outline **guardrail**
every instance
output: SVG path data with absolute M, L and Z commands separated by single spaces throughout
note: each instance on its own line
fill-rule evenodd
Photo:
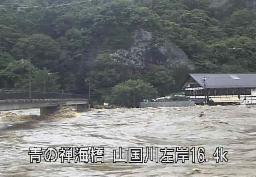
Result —
M 31 92 L 31 98 L 29 98 L 29 92 L 22 91 L 6 90 L 0 90 L 0 100 L 18 99 L 68 99 L 81 98 L 85 98 L 86 100 L 87 96 L 86 95 L 78 94 L 69 93 L 51 92 Z

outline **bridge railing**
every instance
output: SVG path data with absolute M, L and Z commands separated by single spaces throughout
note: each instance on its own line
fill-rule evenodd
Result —
M 82 98 L 86 99 L 87 97 L 86 95 L 78 94 L 69 93 L 57 92 L 31 92 L 31 99 L 72 99 L 77 98 L 81 99 Z M 15 99 L 30 99 L 29 92 L 23 91 L 5 90 L 0 90 L 0 100 Z

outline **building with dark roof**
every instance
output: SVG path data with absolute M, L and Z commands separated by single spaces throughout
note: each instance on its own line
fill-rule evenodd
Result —
M 185 92 L 185 95 L 189 97 L 194 101 L 199 104 L 207 103 L 218 104 L 230 104 L 228 103 L 237 104 L 256 104 L 256 74 L 190 74 L 183 88 Z

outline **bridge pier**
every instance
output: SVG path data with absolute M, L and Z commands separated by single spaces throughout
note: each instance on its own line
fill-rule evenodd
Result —
M 40 110 L 40 116 L 46 116 L 50 115 L 54 113 L 60 109 L 60 106 L 49 106 L 47 107 L 41 107 Z
M 77 112 L 84 112 L 88 111 L 88 104 L 79 104 L 75 106 L 77 107 L 76 108 Z

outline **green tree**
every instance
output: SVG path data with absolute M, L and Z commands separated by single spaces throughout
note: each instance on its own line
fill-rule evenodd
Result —
M 139 102 L 143 101 L 143 99 L 151 99 L 157 96 L 157 90 L 150 84 L 141 80 L 128 80 L 127 82 L 121 83 L 117 85 L 112 89 L 112 93 L 110 97 L 111 104 L 112 103 L 116 105 L 130 107 L 137 107 L 139 106 Z
M 212 54 L 211 58 L 215 58 L 215 63 L 221 66 L 220 69 L 224 64 L 226 68 L 220 71 L 225 71 L 227 67 L 226 65 L 228 65 L 232 66 L 234 72 L 235 72 L 234 67 L 235 69 L 234 64 L 235 65 L 239 66 L 237 72 L 242 70 L 251 72 L 255 71 L 256 67 L 256 63 L 255 59 L 256 55 L 256 44 L 255 40 L 245 36 L 238 36 L 236 37 L 227 39 L 214 44 L 210 46 L 212 51 L 211 54 Z
M 163 66 L 154 65 L 148 70 L 146 72 L 143 76 L 144 80 L 153 85 L 157 90 L 159 94 L 159 96 L 165 96 L 169 94 L 175 90 L 175 81 L 173 77 L 173 74 L 171 69 L 166 68 Z
M 255 37 L 256 23 L 256 14 L 254 11 L 246 9 L 241 9 L 243 10 L 237 10 L 232 13 L 230 17 L 231 18 L 227 18 L 225 24 L 225 29 L 229 35 L 239 34 L 240 35 L 251 37 Z
M 26 60 L 22 60 L 16 61 L 16 60 L 9 63 L 8 64 L 5 68 L 1 70 L 0 75 L 2 83 L 1 88 L 11 88 L 20 89 L 28 87 L 29 75 L 30 71 L 34 70 L 35 69 L 33 65 L 29 62 Z
M 208 0 L 182 0 L 183 3 L 190 9 L 207 9 L 209 7 L 210 1 Z
M 4 69 L 8 66 L 8 64 L 14 61 L 15 61 L 15 60 L 12 55 L 7 52 L 1 52 L 0 55 L 0 71 Z
M 46 35 L 42 34 L 34 34 L 30 36 L 25 38 L 20 38 L 14 47 L 12 51 L 14 52 L 17 59 L 21 59 L 26 58 L 31 60 L 33 64 L 40 68 L 44 68 L 44 67 L 53 69 L 57 67 L 60 51 L 60 49 L 58 43 L 50 37 Z
M 9 63 L 8 64 L 3 70 L 0 70 L 0 88 L 8 88 L 22 90 L 28 90 L 30 80 L 31 78 L 32 90 L 33 91 L 48 92 L 55 91 L 59 90 L 60 86 L 58 83 L 58 74 L 56 73 L 51 73 L 47 70 L 46 69 L 42 70 L 39 69 L 34 66 L 27 60 L 19 60 L 17 61 L 13 61 Z

